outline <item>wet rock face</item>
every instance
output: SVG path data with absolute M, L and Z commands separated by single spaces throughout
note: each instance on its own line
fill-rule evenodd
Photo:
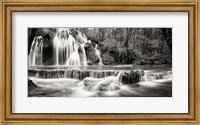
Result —
M 142 79 L 143 74 L 144 76 L 144 72 L 142 71 L 127 71 L 129 72 L 124 72 L 121 76 L 121 82 L 127 84 L 132 85 L 130 84 L 134 84 L 141 81 Z
M 94 46 L 90 43 L 86 43 L 84 47 L 86 52 L 87 59 L 88 63 L 88 65 L 91 65 L 98 64 L 100 60 L 98 56 L 96 55 Z
M 82 44 L 87 42 L 87 40 L 86 36 L 79 31 L 77 30 L 72 30 L 71 33 L 72 36 L 76 39 L 79 44 Z

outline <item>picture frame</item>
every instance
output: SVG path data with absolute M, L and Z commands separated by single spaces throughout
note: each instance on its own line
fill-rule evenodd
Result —
M 53 124 L 63 123 L 66 124 L 140 124 L 144 125 L 163 124 L 183 124 L 198 125 L 200 124 L 199 113 L 200 113 L 199 84 L 200 79 L 199 78 L 199 50 L 200 44 L 198 44 L 200 40 L 200 33 L 198 29 L 200 29 L 199 21 L 200 19 L 199 12 L 199 8 L 200 4 L 199 0 L 190 0 L 192 1 L 185 0 L 181 1 L 175 0 L 170 1 L 152 0 L 143 0 L 139 2 L 132 0 L 124 0 L 126 1 L 115 0 L 105 1 L 107 0 L 99 1 L 92 1 L 88 0 L 78 1 L 62 0 L 56 1 L 50 0 L 46 0 L 42 2 L 37 0 L 32 0 L 28 1 L 22 0 L 5 0 L 1 2 L 1 15 L 2 13 L 0 24 L 1 29 L 0 32 L 0 44 L 1 76 L 1 82 L 0 86 L 1 90 L 0 96 L 1 100 L 1 106 L 0 113 L 1 111 L 1 116 L 0 120 L 1 124 L 24 124 L 24 125 L 28 123 L 33 124 L 46 124 L 44 123 Z M 132 11 L 137 12 L 188 12 L 189 14 L 189 73 L 189 98 L 188 103 L 189 109 L 189 113 L 164 113 L 156 114 L 152 113 L 148 114 L 142 113 L 137 114 L 125 113 L 121 113 L 117 114 L 113 113 L 91 113 L 87 113 L 83 114 L 79 113 L 66 113 L 62 114 L 58 113 L 47 114 L 43 113 L 37 114 L 27 113 L 12 113 L 11 107 L 15 104 L 12 103 L 12 57 L 11 53 L 12 49 L 11 47 L 12 43 L 12 12 L 63 12 L 68 12 L 108 12 L 113 11 L 124 12 L 128 12 Z

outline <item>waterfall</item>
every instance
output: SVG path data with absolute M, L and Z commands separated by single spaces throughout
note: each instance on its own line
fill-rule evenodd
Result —
M 86 36 L 79 31 L 78 33 L 80 33 L 75 38 L 71 35 L 69 29 L 67 28 L 57 28 L 57 32 L 56 32 L 52 42 L 53 42 L 53 57 L 54 65 L 59 66 L 61 65 L 66 66 L 82 66 L 80 65 L 86 66 L 87 64 L 87 59 L 86 52 L 85 47 L 84 49 L 86 43 L 91 44 L 91 40 L 87 40 Z M 28 65 L 31 66 L 43 65 L 43 45 L 45 40 L 44 39 L 42 36 L 36 36 L 33 41 L 31 47 L 30 52 L 28 56 Z M 95 53 L 99 58 L 99 64 L 103 65 L 99 50 L 97 48 L 97 44 L 95 48 Z
M 95 52 L 97 56 L 98 56 L 100 61 L 99 60 L 99 65 L 103 65 L 102 60 L 100 55 L 100 51 L 97 49 L 98 45 L 96 43 L 95 48 Z
M 84 43 L 80 46 L 82 50 L 82 55 L 83 65 L 87 65 L 87 59 L 85 50 L 84 45 L 85 47 L 85 43 Z
M 87 77 L 99 78 L 103 78 L 109 76 L 117 76 L 118 78 L 122 75 L 120 74 L 119 76 L 119 71 L 108 70 L 108 71 L 89 70 L 70 69 L 54 69 L 42 70 L 38 70 L 32 69 L 34 70 L 29 70 L 29 74 L 32 76 L 39 78 L 47 79 L 62 78 L 68 78 L 79 79 L 81 80 Z
M 84 47 L 85 43 L 82 44 L 75 49 L 75 50 L 70 56 L 67 60 L 66 65 L 69 66 L 74 66 L 87 65 L 87 60 L 86 53 Z
M 53 41 L 54 55 L 54 60 L 55 60 L 54 64 L 57 65 L 65 65 L 66 61 L 68 60 L 72 53 L 74 53 L 75 49 L 79 46 L 75 43 L 75 40 L 69 33 L 68 29 L 64 28 L 59 28 Z
M 33 66 L 38 65 L 42 65 L 43 61 L 43 41 L 44 41 L 43 37 L 39 36 L 38 36 L 36 37 L 35 37 L 32 43 L 28 59 L 28 64 Z
M 102 52 L 99 48 L 98 44 L 93 43 L 89 40 L 87 38 L 84 33 L 77 30 L 71 30 L 67 28 L 57 28 L 56 33 L 53 29 L 49 34 L 41 33 L 45 37 L 40 36 L 36 36 L 32 42 L 30 52 L 28 56 L 28 83 L 38 86 L 36 89 L 41 89 L 39 93 L 40 97 L 41 92 L 46 93 L 46 88 L 51 88 L 50 93 L 52 93 L 52 89 L 55 89 L 57 94 L 59 88 L 61 90 L 59 96 L 64 93 L 68 96 L 89 96 L 93 95 L 96 96 L 119 96 L 116 94 L 120 94 L 123 96 L 128 93 L 135 94 L 142 93 L 141 96 L 143 96 L 143 92 L 149 93 L 148 88 L 150 85 L 152 89 L 150 93 L 155 91 L 158 88 L 163 88 L 172 83 L 167 81 L 172 81 L 172 71 L 164 71 L 167 70 L 172 70 L 170 69 L 166 69 L 162 67 L 159 69 L 153 67 L 149 69 L 148 66 L 143 68 L 143 66 L 133 67 L 136 65 L 125 65 L 121 66 L 115 65 L 106 65 L 102 66 L 103 64 L 101 56 L 101 52 Z M 43 59 L 43 53 L 48 53 L 46 58 Z M 53 45 L 53 54 L 47 52 L 52 50 Z M 160 81 L 166 81 L 162 86 Z M 110 58 L 106 53 L 105 59 Z M 166 94 L 166 91 L 157 91 Z M 159 86 L 155 89 L 151 86 Z M 154 93 L 151 95 L 155 96 Z M 42 89 L 39 87 L 44 87 Z M 67 95 L 70 93 L 71 95 Z M 143 71 L 141 70 L 146 69 Z
M 33 70 L 29 70 L 29 76 L 38 78 L 49 79 L 69 78 L 82 80 L 86 78 L 86 77 L 95 78 L 99 79 L 104 78 L 111 76 L 115 76 L 116 77 L 118 82 L 129 85 L 134 84 L 140 82 L 147 82 L 155 80 L 164 79 L 171 79 L 172 77 L 172 72 L 170 71 L 155 72 L 151 72 L 137 71 L 138 70 L 132 71 L 124 71 L 106 70 L 101 70 L 103 71 L 95 70 L 89 70 L 71 69 L 31 69 Z
M 85 48 L 84 49 L 85 43 L 89 43 L 92 41 L 87 40 L 87 38 L 79 31 L 78 30 L 78 34 L 75 38 L 72 36 L 67 28 L 58 28 L 57 32 L 53 40 L 54 62 L 55 60 L 54 64 L 58 66 L 59 65 L 74 66 L 87 65 L 87 60 Z M 95 51 L 100 60 L 99 64 L 103 64 L 101 59 L 99 50 L 96 48 L 95 47 Z
M 148 72 L 143 75 L 141 81 L 144 82 L 156 80 L 161 79 L 171 79 L 172 77 L 172 71 L 165 71 L 161 72 L 149 72 L 148 74 Z
M 76 47 L 75 51 L 73 52 L 67 60 L 66 65 L 69 66 L 80 66 L 80 61 L 79 52 L 78 51 L 79 47 Z

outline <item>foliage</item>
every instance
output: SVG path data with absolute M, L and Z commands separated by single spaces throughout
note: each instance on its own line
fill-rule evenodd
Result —
M 110 58 L 110 63 L 113 64 L 162 64 L 164 63 L 171 64 L 172 56 L 172 29 L 170 28 L 85 28 L 83 31 L 81 27 L 79 30 L 82 30 L 85 35 L 93 42 L 94 42 L 99 45 L 102 57 L 104 57 L 105 54 L 107 59 L 109 54 Z

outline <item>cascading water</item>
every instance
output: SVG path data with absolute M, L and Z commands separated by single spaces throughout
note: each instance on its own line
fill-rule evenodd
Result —
M 59 66 L 61 65 L 66 66 L 82 66 L 80 65 L 86 66 L 87 64 L 87 59 L 86 52 L 85 47 L 84 49 L 86 43 L 90 43 L 91 45 L 91 41 L 86 38 L 84 34 L 82 34 L 79 30 L 78 35 L 78 36 L 74 38 L 70 33 L 69 29 L 67 28 L 58 28 L 56 33 L 53 39 L 53 55 L 54 65 Z M 44 40 L 42 36 L 39 36 L 35 37 L 32 43 L 28 59 L 28 62 L 29 66 L 33 66 L 42 65 L 43 63 L 43 48 Z M 97 44 L 95 48 L 95 53 L 99 58 L 99 64 L 103 65 L 99 50 L 97 48 Z
M 103 65 L 100 52 L 98 49 L 98 45 L 93 46 L 90 40 L 87 40 L 86 36 L 79 31 L 77 31 L 77 35 L 71 35 L 69 29 L 65 28 L 58 28 L 56 33 L 53 39 L 53 53 L 55 68 L 51 68 L 45 67 L 44 69 L 35 67 L 33 69 L 29 69 L 29 79 L 36 85 L 42 88 L 42 93 L 45 89 L 44 88 L 56 90 L 60 89 L 59 93 L 62 93 L 63 96 L 77 97 L 84 96 L 82 97 L 91 96 L 127 96 L 136 95 L 143 96 L 143 92 L 150 91 L 145 88 L 154 86 L 163 88 L 169 85 L 161 85 L 159 80 L 163 80 L 167 81 L 172 79 L 172 72 L 170 71 L 149 72 L 138 70 L 127 69 L 119 70 L 115 67 L 112 69 L 107 69 L 99 70 L 95 67 L 94 69 L 81 69 L 81 67 L 90 67 L 89 64 L 96 64 Z M 40 36 L 35 37 L 31 46 L 29 57 L 29 66 L 33 66 L 42 65 L 43 55 L 43 45 L 44 39 Z M 95 58 L 99 58 L 99 62 L 95 63 L 90 63 L 91 59 L 89 59 L 90 56 L 93 57 L 93 54 L 96 54 Z M 132 86 L 136 86 L 138 85 L 143 86 L 142 89 L 132 88 Z M 85 45 L 89 43 L 89 47 Z M 151 96 L 155 96 L 154 92 Z M 105 66 L 99 66 L 101 68 Z M 74 68 L 68 68 L 72 66 Z M 92 53 L 89 52 L 92 51 Z
M 69 33 L 68 29 L 64 28 L 59 28 L 53 41 L 54 55 L 55 65 L 65 65 L 66 62 L 75 51 L 78 46 L 75 41 L 75 40 Z
M 98 45 L 96 43 L 95 48 L 95 52 L 97 56 L 98 56 L 100 61 L 99 60 L 99 65 L 103 65 L 102 60 L 100 55 L 100 51 L 97 49 Z
M 46 79 L 65 78 L 69 78 L 82 80 L 86 78 L 86 77 L 95 78 L 99 79 L 104 78 L 111 76 L 117 76 L 118 78 L 118 82 L 128 85 L 134 84 L 140 82 L 148 82 L 161 79 L 171 79 L 172 77 L 172 73 L 171 71 L 153 72 L 135 71 L 124 71 L 106 70 L 99 71 L 97 70 L 89 70 L 71 69 L 56 69 L 40 70 L 32 69 L 34 70 L 29 70 L 29 73 L 31 73 L 33 77 Z
M 79 52 L 78 51 L 79 47 L 76 47 L 75 51 L 73 52 L 67 60 L 66 65 L 69 66 L 79 66 L 81 64 L 80 61 Z
M 85 49 L 84 50 L 85 43 L 84 43 L 80 46 L 82 51 L 82 52 L 81 56 L 82 54 L 81 58 L 82 56 L 82 63 L 83 61 L 82 65 L 87 65 L 87 59 Z
M 151 79 L 147 78 L 150 74 L 154 74 L 152 73 L 146 73 L 142 71 L 134 71 L 136 72 L 128 71 L 97 71 L 93 70 L 89 71 L 79 70 L 65 70 L 61 69 L 63 70 L 51 70 L 41 71 L 35 72 L 35 76 L 30 77 L 29 79 L 33 81 L 33 83 L 39 87 L 43 87 L 42 92 L 46 87 L 47 91 L 51 91 L 49 90 L 54 89 L 58 91 L 60 88 L 59 95 L 62 93 L 62 96 L 78 97 L 105 96 L 133 96 L 131 95 L 140 96 L 158 96 L 156 95 L 163 96 L 161 95 L 166 93 L 159 90 L 165 88 L 166 91 L 170 91 L 170 84 L 169 82 L 172 77 L 172 75 L 171 71 L 161 72 L 160 74 L 154 73 L 157 75 L 153 75 L 155 79 Z M 134 83 L 129 84 L 126 83 L 127 81 L 132 82 Z M 143 79 L 146 78 L 145 80 Z M 155 90 L 156 87 L 156 92 Z M 57 95 L 52 95 L 55 96 Z
M 87 65 L 87 60 L 86 53 L 84 47 L 85 43 L 82 44 L 75 49 L 75 50 L 70 56 L 67 60 L 66 65 L 69 66 L 74 66 Z M 79 52 L 80 51 L 82 52 Z
M 85 46 L 85 43 L 89 43 L 92 41 L 87 40 L 85 36 L 79 31 L 75 38 L 70 34 L 68 29 L 66 28 L 58 28 L 58 29 L 53 41 L 54 54 L 55 62 L 54 64 L 56 65 L 60 65 L 73 66 L 87 65 L 87 58 L 84 46 Z M 100 60 L 99 64 L 103 64 L 100 55 L 100 53 L 96 47 L 95 50 L 95 51 Z
M 43 61 L 43 43 L 44 39 L 40 36 L 36 36 L 38 37 L 35 37 L 31 46 L 31 47 L 28 59 L 28 63 L 30 66 L 41 65 L 42 65 Z
M 78 71 L 72 70 L 71 72 L 62 70 L 56 76 L 61 78 L 53 78 L 50 75 L 51 79 L 48 79 L 32 77 L 29 79 L 40 88 L 37 90 L 41 92 L 40 87 L 42 87 L 42 91 L 46 92 L 50 91 L 51 94 L 53 89 L 57 94 L 49 95 L 47 96 L 61 96 L 80 97 L 105 96 L 103 97 L 110 96 L 114 96 L 118 97 L 123 96 L 129 97 L 128 96 L 160 96 L 165 96 L 166 93 L 161 91 L 162 89 L 166 89 L 163 91 L 170 91 L 170 84 L 168 83 L 170 78 L 171 78 L 169 74 L 171 74 L 169 70 L 168 77 L 166 73 L 159 74 L 161 76 L 165 76 L 163 77 L 157 77 L 158 73 L 155 77 L 156 81 L 154 82 L 150 81 L 153 79 L 148 79 L 151 80 L 147 82 L 145 81 L 140 81 L 136 84 L 131 85 L 127 85 L 123 83 L 123 75 L 127 73 L 123 71 L 113 71 L 107 74 L 106 76 L 96 75 L 94 75 L 99 73 L 95 72 L 91 74 L 89 70 L 85 75 L 87 75 L 81 79 L 83 80 L 80 79 L 80 75 L 86 73 L 83 71 Z M 141 72 L 141 76 L 145 77 L 145 75 Z M 65 73 L 63 75 L 59 75 L 61 72 Z M 160 81 L 159 82 L 159 78 L 165 78 Z M 156 87 L 156 92 L 155 90 Z
M 147 72 L 143 75 L 141 80 L 142 82 L 146 82 L 160 79 L 171 79 L 172 77 L 172 72 L 170 71 L 164 71 L 162 72 Z

